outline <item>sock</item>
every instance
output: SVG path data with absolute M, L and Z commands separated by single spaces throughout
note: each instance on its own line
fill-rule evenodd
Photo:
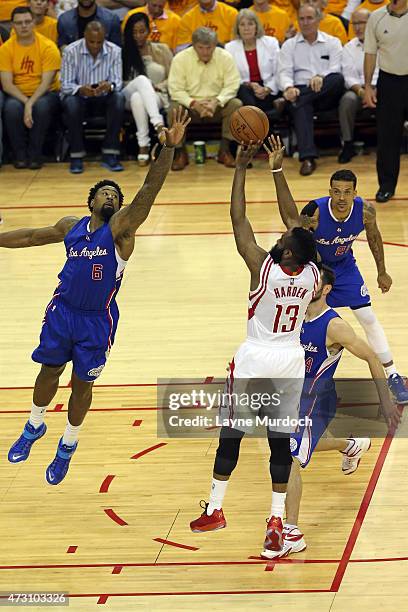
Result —
M 211 515 L 215 509 L 219 510 L 222 508 L 222 504 L 226 491 L 229 480 L 221 481 L 213 478 L 212 481 L 210 496 L 208 505 L 207 510 L 207 515 Z
M 396 374 L 398 373 L 395 365 L 393 363 L 392 365 L 385 367 L 384 368 L 387 377 L 388 379 L 391 375 Z
M 285 505 L 286 493 L 281 493 L 273 491 L 272 494 L 272 500 L 270 517 L 273 516 L 279 517 L 283 519 L 285 509 Z
M 65 431 L 63 435 L 62 441 L 64 445 L 71 446 L 72 446 L 77 442 L 81 425 L 77 426 L 74 426 L 70 424 L 69 420 L 67 420 L 67 423 Z
M 43 407 L 40 407 L 36 406 L 33 402 L 29 419 L 30 424 L 36 429 L 42 425 L 44 421 L 44 417 L 47 409 L 47 406 Z
M 286 530 L 297 529 L 298 529 L 298 526 L 293 524 L 290 524 L 285 522 L 284 527 Z

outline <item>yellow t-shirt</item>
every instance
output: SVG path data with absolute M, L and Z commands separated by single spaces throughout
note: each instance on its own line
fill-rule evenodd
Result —
M 237 10 L 221 2 L 217 2 L 215 9 L 210 12 L 203 12 L 198 5 L 186 13 L 181 19 L 177 39 L 177 45 L 191 44 L 192 38 L 192 33 L 199 27 L 208 27 L 216 32 L 220 43 L 224 44 L 232 39 L 232 33 L 237 14 Z
M 269 0 L 269 3 L 286 12 L 289 17 L 290 21 L 290 23 L 294 23 L 297 17 L 297 10 L 293 4 L 291 0 Z
M 286 32 L 290 26 L 291 21 L 287 13 L 284 11 L 274 6 L 270 6 L 270 10 L 266 12 L 257 12 L 253 4 L 250 8 L 259 18 L 265 30 L 265 35 L 276 37 L 282 44 L 285 40 L 285 36 Z
M 345 8 L 347 4 L 347 0 L 328 0 L 328 3 L 326 7 L 324 12 L 327 13 L 331 13 L 337 15 L 341 15 Z
M 374 3 L 369 0 L 365 0 L 354 10 L 366 9 L 372 12 L 380 8 L 389 4 L 389 0 L 383 0 L 379 3 Z M 354 29 L 350 20 L 348 31 L 348 39 L 350 40 L 356 36 Z
M 50 39 L 57 45 L 57 19 L 51 17 L 45 16 L 43 23 L 35 26 L 35 31 Z
M 128 20 L 131 15 L 140 12 L 146 13 L 149 17 L 151 31 L 148 39 L 153 42 L 165 43 L 171 49 L 175 49 L 177 42 L 177 34 L 181 18 L 170 10 L 166 9 L 164 12 L 166 16 L 165 18 L 153 19 L 148 13 L 147 7 L 139 7 L 128 12 L 122 23 L 122 29 L 123 31 Z
M 45 15 L 43 23 L 35 26 L 35 31 L 39 33 L 47 38 L 51 40 L 57 45 L 57 19 L 46 16 Z M 15 31 L 13 27 L 11 31 L 11 36 L 15 36 Z
M 35 32 L 35 40 L 33 44 L 29 46 L 23 46 L 18 44 L 16 36 L 11 37 L 7 42 L 0 47 L 0 71 L 9 72 L 13 73 L 13 83 L 27 96 L 31 96 L 36 90 L 40 84 L 43 72 L 54 71 L 58 71 L 61 64 L 60 52 L 55 44 L 47 38 Z M 49 90 L 54 91 L 58 89 L 57 74 Z
M 346 44 L 348 41 L 348 37 L 344 27 L 341 21 L 336 17 L 332 15 L 324 15 L 323 19 L 320 22 L 319 26 L 319 30 L 327 34 L 337 37 L 341 41 L 342 45 Z M 298 32 L 300 30 L 299 25 L 296 20 L 295 26 Z
M 28 0 L 0 0 L 0 21 L 9 21 L 11 18 L 11 14 L 14 9 L 18 6 L 28 6 Z
M 165 10 L 170 10 L 175 13 L 181 17 L 183 15 L 197 4 L 199 0 L 168 0 L 165 6 Z

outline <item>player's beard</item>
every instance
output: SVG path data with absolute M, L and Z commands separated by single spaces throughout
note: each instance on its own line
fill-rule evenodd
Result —
M 314 303 L 318 301 L 322 297 L 323 287 L 314 295 L 315 296 L 311 299 L 311 303 Z
M 108 222 L 115 212 L 113 205 L 104 204 L 101 209 L 101 215 L 104 221 Z
M 270 251 L 270 255 L 271 255 L 274 262 L 279 264 L 281 261 L 283 256 L 284 250 L 284 248 L 278 246 L 278 244 L 275 244 Z

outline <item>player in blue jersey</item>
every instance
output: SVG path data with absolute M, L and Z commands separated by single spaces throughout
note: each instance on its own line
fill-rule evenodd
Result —
M 42 365 L 34 387 L 32 411 L 21 436 L 11 447 L 8 456 L 10 462 L 15 463 L 27 460 L 33 443 L 46 433 L 45 412 L 57 392 L 60 377 L 69 361 L 73 362 L 72 389 L 68 407 L 68 419 L 65 431 L 59 442 L 56 456 L 46 470 L 46 478 L 49 484 L 58 485 L 66 475 L 71 458 L 77 447 L 79 430 L 91 405 L 93 384 L 104 367 L 114 340 L 119 315 L 116 299 L 125 266 L 134 249 L 135 231 L 145 221 L 171 167 L 175 146 L 181 142 L 190 119 L 180 106 L 174 113 L 172 127 L 161 132 L 160 139 L 163 147 L 157 161 L 152 164 L 142 187 L 130 204 L 122 208 L 123 195 L 119 186 L 111 180 L 103 180 L 90 189 L 88 204 L 91 214 L 83 218 L 65 217 L 52 226 L 36 229 L 22 229 L 0 234 L 0 247 L 19 248 L 65 242 L 67 260 L 59 276 L 59 283 L 45 312 L 39 345 L 33 352 L 32 359 Z
M 279 208 L 282 219 L 287 227 L 301 226 L 309 229 L 313 232 L 321 260 L 335 271 L 336 277 L 335 285 L 328 298 L 328 305 L 332 307 L 350 307 L 366 334 L 368 342 L 382 363 L 386 373 L 389 386 L 399 404 L 408 404 L 408 391 L 405 387 L 403 378 L 397 372 L 384 331 L 372 308 L 369 293 L 356 263 L 352 249 L 353 242 L 365 228 L 367 241 L 376 263 L 378 286 L 384 294 L 390 290 L 392 280 L 386 271 L 382 238 L 376 222 L 376 211 L 372 204 L 357 196 L 356 187 L 357 178 L 350 170 L 341 170 L 333 174 L 330 180 L 330 195 L 310 202 L 299 214 L 283 173 L 282 165 L 284 149 L 279 140 L 272 137 L 269 141 L 269 158 L 277 192 Z
M 370 438 L 353 438 L 341 439 L 329 437 L 321 439 L 336 413 L 337 398 L 333 377 L 345 348 L 355 356 L 367 362 L 377 389 L 383 414 L 388 424 L 396 427 L 399 419 L 397 407 L 391 402 L 383 369 L 375 353 L 365 341 L 357 336 L 350 325 L 341 318 L 328 304 L 328 298 L 335 283 L 335 275 L 331 269 L 323 265 L 321 272 L 321 284 L 318 291 L 308 307 L 301 334 L 301 340 L 305 353 L 305 381 L 301 399 L 299 415 L 300 422 L 307 417 L 312 421 L 307 425 L 301 427 L 297 433 L 291 436 L 291 444 L 292 456 L 299 460 L 293 462 L 288 487 L 286 502 L 286 521 L 283 532 L 284 544 L 281 552 L 264 550 L 262 556 L 269 558 L 284 557 L 292 553 L 303 551 L 307 547 L 303 534 L 298 527 L 299 510 L 302 492 L 302 484 L 299 466 L 306 468 L 314 451 L 323 450 L 338 450 L 343 454 L 342 467 L 343 474 L 351 474 L 356 470 L 363 454 L 370 448 Z

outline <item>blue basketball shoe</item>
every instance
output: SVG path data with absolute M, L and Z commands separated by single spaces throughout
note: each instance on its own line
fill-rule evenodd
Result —
M 24 461 L 28 458 L 33 444 L 37 440 L 44 436 L 47 430 L 45 423 L 36 428 L 27 420 L 22 434 L 16 442 L 11 447 L 8 454 L 8 460 L 12 463 L 16 463 Z
M 56 455 L 54 459 L 48 467 L 46 471 L 46 479 L 49 484 L 56 485 L 60 483 L 65 477 L 68 471 L 71 459 L 78 445 L 78 442 L 71 446 L 63 444 L 62 437 L 59 442 Z
M 396 373 L 391 375 L 388 379 L 388 385 L 397 403 L 402 404 L 408 404 L 408 390 L 405 385 L 404 380 L 399 374 Z

